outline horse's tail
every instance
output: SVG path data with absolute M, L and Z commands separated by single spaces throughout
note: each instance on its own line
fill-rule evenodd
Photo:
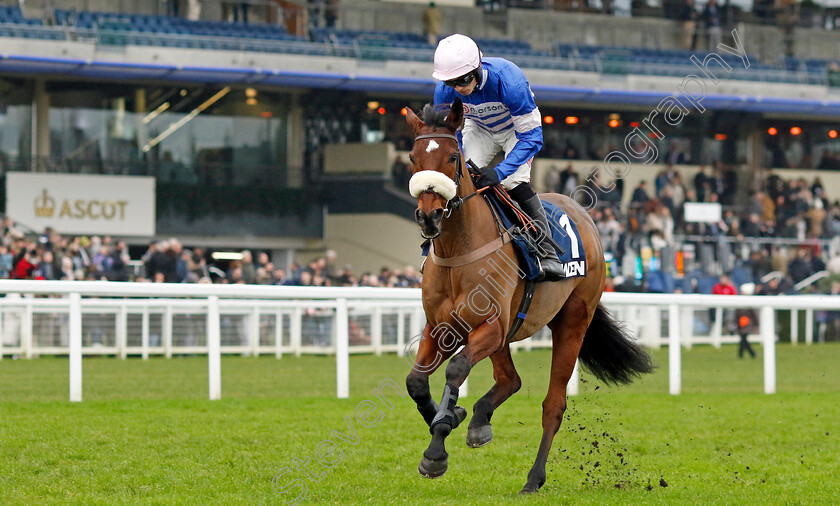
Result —
M 606 383 L 619 384 L 627 384 L 631 382 L 642 374 L 651 372 L 654 367 L 650 357 L 636 342 L 624 326 L 614 318 L 600 303 L 588 328 L 579 354 L 579 358 L 585 367 L 600 380 Z

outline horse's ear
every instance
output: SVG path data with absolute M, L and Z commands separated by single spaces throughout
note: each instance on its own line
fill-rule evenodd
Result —
M 461 126 L 463 119 L 463 114 L 464 114 L 462 102 L 460 98 L 456 97 L 453 103 L 452 103 L 450 111 L 445 120 L 452 130 L 458 130 Z
M 414 134 L 417 135 L 421 128 L 423 128 L 426 124 L 408 107 L 406 107 L 407 114 L 406 115 L 406 119 Z

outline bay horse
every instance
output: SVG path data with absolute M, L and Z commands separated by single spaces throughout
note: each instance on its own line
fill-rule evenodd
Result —
M 547 325 L 552 335 L 552 359 L 548 392 L 543 403 L 542 434 L 537 455 L 521 493 L 535 493 L 546 481 L 545 467 L 553 439 L 560 426 L 566 407 L 566 387 L 578 358 L 598 378 L 607 383 L 625 384 L 653 368 L 649 357 L 599 303 L 604 286 L 606 272 L 604 254 L 595 224 L 580 204 L 561 194 L 541 194 L 541 198 L 561 208 L 577 226 L 588 266 L 587 276 L 537 284 L 526 320 L 510 339 L 505 338 L 517 314 L 526 284 L 512 244 L 501 239 L 492 210 L 483 198 L 470 198 L 476 190 L 464 162 L 456 134 L 463 121 L 463 107 L 460 98 L 446 111 L 427 104 L 419 116 L 408 108 L 407 121 L 416 137 L 409 157 L 412 165 L 411 193 L 419 202 L 414 216 L 424 238 L 431 239 L 431 250 L 425 263 L 422 282 L 422 300 L 427 321 L 406 384 L 409 393 L 429 427 L 432 438 L 418 468 L 421 475 L 432 478 L 445 474 L 449 463 L 444 440 L 467 416 L 466 409 L 456 405 L 459 389 L 474 365 L 489 356 L 496 384 L 474 404 L 466 438 L 467 446 L 478 448 L 492 440 L 490 421 L 495 410 L 522 386 L 511 356 L 510 343 L 528 338 Z M 446 382 L 440 406 L 430 396 L 429 376 L 450 356 L 445 372 Z

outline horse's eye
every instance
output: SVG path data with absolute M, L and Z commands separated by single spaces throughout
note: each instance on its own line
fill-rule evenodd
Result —
M 417 163 L 416 162 L 414 156 L 410 155 L 409 156 L 409 161 L 413 164 Z
M 450 157 L 449 162 L 452 163 L 456 163 L 459 157 L 458 153 L 453 153 Z

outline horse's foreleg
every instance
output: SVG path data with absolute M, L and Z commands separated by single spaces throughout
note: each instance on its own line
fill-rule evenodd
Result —
M 446 369 L 446 383 L 440 405 L 436 414 L 430 425 L 432 440 L 424 455 L 419 468 L 421 475 L 432 478 L 440 476 L 447 470 L 448 462 L 448 455 L 445 449 L 445 439 L 451 432 L 466 416 L 466 411 L 456 405 L 458 397 L 458 390 L 465 380 L 474 365 L 500 348 L 501 330 L 497 320 L 491 324 L 484 324 L 471 334 L 468 344 L 454 357 L 450 361 Z
M 590 321 L 585 303 L 579 297 L 567 301 L 560 313 L 550 324 L 553 343 L 550 382 L 548 392 L 543 404 L 542 428 L 543 432 L 535 462 L 528 474 L 527 482 L 520 493 L 536 493 L 546 480 L 546 464 L 553 440 L 561 424 L 566 407 L 566 388 L 574 367 L 586 331 Z
M 490 421 L 494 411 L 506 400 L 521 388 L 521 380 L 514 366 L 510 352 L 509 346 L 505 346 L 501 351 L 489 355 L 493 365 L 495 384 L 487 393 L 474 404 L 473 410 L 474 414 L 470 422 L 466 441 L 468 446 L 476 448 L 486 445 L 492 440 L 492 433 Z
M 431 327 L 428 323 L 423 332 L 417 355 L 414 360 L 413 366 L 406 379 L 407 391 L 416 404 L 418 410 L 423 417 L 427 425 L 431 424 L 438 411 L 438 406 L 430 394 L 429 383 L 429 376 L 455 351 L 441 348 L 431 336 Z

